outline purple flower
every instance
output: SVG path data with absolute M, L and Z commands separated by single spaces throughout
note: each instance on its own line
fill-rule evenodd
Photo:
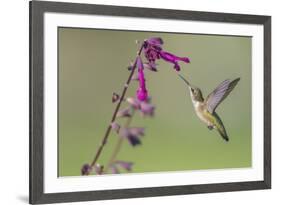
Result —
M 120 125 L 118 123 L 114 122 L 112 123 L 111 124 L 111 128 L 118 133 L 120 129 Z
M 114 164 L 118 165 L 124 169 L 128 171 L 131 171 L 132 169 L 133 163 L 131 162 L 121 161 L 119 160 L 114 162 L 116 163 Z
M 132 108 L 138 110 L 145 116 L 154 116 L 154 114 L 155 106 L 150 103 L 150 97 L 148 97 L 146 101 L 139 101 L 138 99 L 134 98 L 127 98 L 126 101 L 130 104 Z
M 148 95 L 148 93 L 146 87 L 144 73 L 144 66 L 143 64 L 140 56 L 138 56 L 137 59 L 137 63 L 136 63 L 138 70 L 139 87 L 137 91 L 137 96 L 140 101 L 145 101 L 147 99 Z
M 168 52 L 164 51 L 160 51 L 160 55 L 162 59 L 166 61 L 174 64 L 174 69 L 175 67 L 176 71 L 180 71 L 180 67 L 178 63 L 178 61 L 182 61 L 188 63 L 190 62 L 189 58 L 185 57 L 179 57 L 172 54 Z
M 129 108 L 125 108 L 125 109 L 118 111 L 116 117 L 131 117 L 131 109 Z
M 163 42 L 161 38 L 150 38 L 144 42 L 144 50 L 145 56 L 148 61 L 149 64 L 152 65 L 153 70 L 156 70 L 155 65 L 155 61 L 161 58 L 162 59 L 173 64 L 174 64 L 174 69 L 178 71 L 180 71 L 180 67 L 178 61 L 182 61 L 186 63 L 188 63 L 190 62 L 189 58 L 185 57 L 179 57 L 175 55 L 168 52 L 162 50 L 162 48 Z
M 140 101 L 139 100 L 135 98 L 130 97 L 125 100 L 135 109 L 139 109 L 140 107 Z
M 134 127 L 128 127 L 130 128 L 125 127 L 121 127 L 118 123 L 114 122 L 111 125 L 112 129 L 117 132 L 120 137 L 127 139 L 132 146 L 135 146 L 141 144 L 140 137 L 144 135 L 144 128 Z
M 147 102 L 141 102 L 140 105 L 140 109 L 143 115 L 148 116 L 154 116 L 154 114 L 155 106 L 154 106 L 151 104 Z
M 92 170 L 90 165 L 88 164 L 84 164 L 81 169 L 81 174 L 84 175 L 89 175 L 91 171 Z
M 131 145 L 133 146 L 140 145 L 141 143 L 140 136 L 143 136 L 144 134 L 144 128 L 139 128 L 135 127 L 133 128 L 120 128 L 119 132 L 119 136 L 122 137 L 126 138 Z
M 110 166 L 111 170 L 113 174 L 118 174 L 120 173 L 119 168 L 122 168 L 127 171 L 131 171 L 132 169 L 133 163 L 131 162 L 121 161 L 120 160 L 113 162 Z
M 159 53 L 162 49 L 162 44 L 158 43 L 155 43 L 155 41 L 151 41 L 149 38 L 148 40 L 144 41 L 144 54 L 149 63 L 156 63 L 154 62 L 158 59 L 160 59 L 160 55 Z
M 157 37 L 146 39 L 143 44 L 144 54 L 148 62 L 146 63 L 144 65 L 140 56 L 137 57 L 136 61 L 136 65 L 138 69 L 138 74 L 139 88 L 138 88 L 136 93 L 138 100 L 142 101 L 146 101 L 148 97 L 148 93 L 145 82 L 144 68 L 146 68 L 152 71 L 157 71 L 156 65 L 155 61 L 161 58 L 162 59 L 173 64 L 176 71 L 180 71 L 180 68 L 179 61 L 182 61 L 189 64 L 190 60 L 186 57 L 179 57 L 173 54 L 166 51 L 162 50 L 163 41 L 162 39 Z M 135 75 L 134 78 L 132 79 L 136 79 Z

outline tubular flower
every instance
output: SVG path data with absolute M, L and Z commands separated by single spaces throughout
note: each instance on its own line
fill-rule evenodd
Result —
M 144 101 L 147 100 L 148 94 L 148 92 L 146 88 L 144 72 L 144 66 L 140 57 L 138 55 L 137 60 L 137 64 L 136 64 L 138 69 L 138 73 L 139 87 L 137 91 L 137 97 L 140 101 Z
M 164 51 L 160 51 L 160 55 L 162 59 L 166 61 L 174 64 L 174 68 L 176 71 L 180 71 L 180 67 L 178 63 L 178 61 L 182 61 L 186 63 L 189 63 L 190 62 L 189 58 L 185 57 L 179 57 L 168 52 Z

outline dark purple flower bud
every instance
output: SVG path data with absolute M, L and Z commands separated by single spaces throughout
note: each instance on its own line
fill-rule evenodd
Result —
M 90 165 L 88 164 L 84 164 L 81 169 L 81 175 L 89 175 L 91 171 L 92 170 Z
M 139 138 L 135 136 L 128 136 L 127 138 L 129 142 L 132 146 L 136 146 L 141 144 L 141 142 Z
M 129 108 L 125 108 L 125 109 L 118 111 L 116 117 L 131 117 L 131 109 Z
M 101 175 L 103 171 L 104 166 L 99 164 L 96 164 L 94 167 L 96 174 Z
M 151 104 L 147 102 L 141 102 L 140 107 L 140 111 L 141 111 L 143 115 L 148 116 L 154 116 L 154 114 L 155 106 L 154 106 Z
M 145 41 L 144 42 L 144 54 L 148 62 L 153 62 L 153 63 L 158 59 L 160 59 L 160 55 L 159 53 L 162 49 L 161 45 L 162 47 L 163 42 L 161 38 L 151 38 Z
M 178 61 L 182 61 L 186 63 L 189 63 L 190 62 L 189 58 L 185 57 L 179 57 L 168 52 L 164 51 L 161 51 L 159 52 L 162 59 L 166 61 L 174 64 L 174 68 L 178 71 L 180 71 L 180 67 L 178 63 Z
M 146 40 L 146 42 L 150 44 L 160 46 L 164 43 L 162 39 L 159 37 L 153 37 Z
M 148 93 L 146 87 L 144 73 L 144 66 L 140 57 L 139 55 L 137 58 L 137 62 L 136 64 L 138 68 L 138 75 L 139 83 L 139 87 L 137 91 L 137 96 L 140 101 L 145 101 L 147 99 L 148 95 Z
M 133 163 L 131 162 L 121 161 L 119 160 L 114 162 L 116 163 L 114 164 L 118 165 L 124 169 L 128 171 L 131 171 L 132 169 Z
M 153 62 L 153 63 L 158 59 L 160 59 L 160 56 L 159 51 L 161 51 L 161 48 L 160 47 L 148 46 L 148 47 L 144 49 L 144 53 L 146 58 L 149 62 Z
M 114 103 L 120 99 L 120 96 L 114 92 L 112 96 L 112 103 Z

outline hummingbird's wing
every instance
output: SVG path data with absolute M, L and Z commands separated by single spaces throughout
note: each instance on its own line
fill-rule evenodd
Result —
M 213 113 L 217 107 L 229 94 L 234 88 L 240 79 L 241 78 L 238 78 L 232 81 L 228 79 L 219 84 L 213 92 L 208 95 L 205 101 L 207 108 L 210 113 Z

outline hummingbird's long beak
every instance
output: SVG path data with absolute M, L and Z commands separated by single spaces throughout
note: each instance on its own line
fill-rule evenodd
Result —
M 191 87 L 190 83 L 180 74 L 178 74 L 181 79 L 190 87 Z

